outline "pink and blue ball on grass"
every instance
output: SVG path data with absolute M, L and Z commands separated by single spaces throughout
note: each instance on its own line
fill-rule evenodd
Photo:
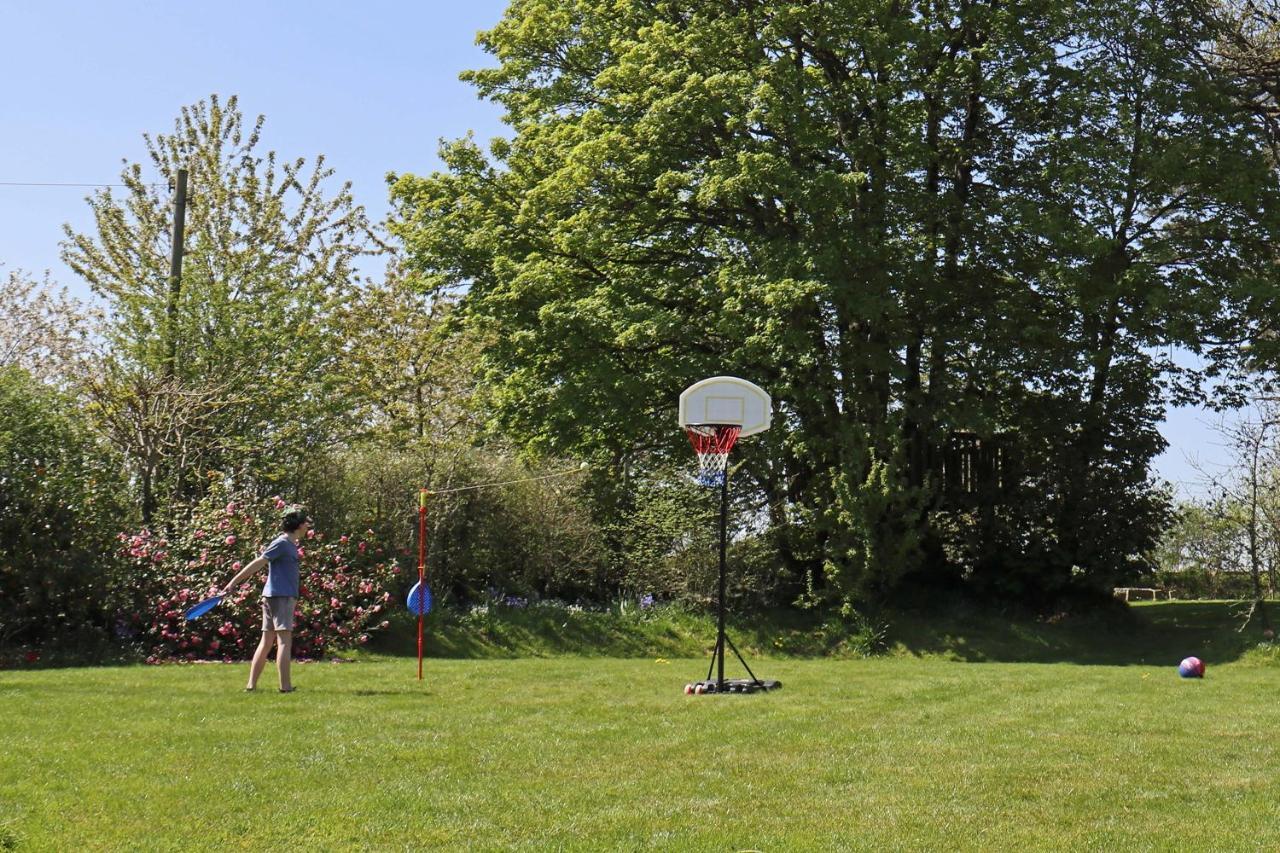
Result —
M 1179 675 L 1183 678 L 1203 678 L 1205 671 L 1205 665 L 1199 658 L 1192 656 L 1182 660 L 1178 668 Z

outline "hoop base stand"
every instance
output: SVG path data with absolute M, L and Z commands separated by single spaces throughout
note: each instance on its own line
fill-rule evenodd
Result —
M 746 679 L 724 679 L 723 674 L 723 646 L 718 642 L 705 680 L 686 685 L 685 694 L 730 693 L 750 693 L 774 690 L 781 688 L 781 682 L 776 680 L 760 680 L 752 671 L 731 639 L 726 634 L 723 639 L 729 646 L 750 677 Z M 712 674 L 719 662 L 720 678 L 713 679 Z

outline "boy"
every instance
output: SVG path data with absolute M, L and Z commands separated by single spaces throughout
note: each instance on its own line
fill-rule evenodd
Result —
M 280 693 L 294 692 L 290 675 L 290 660 L 294 610 L 299 592 L 299 561 L 297 544 L 313 526 L 313 520 L 302 506 L 291 506 L 282 515 L 281 533 L 264 551 L 262 555 L 249 563 L 219 592 L 226 596 L 244 580 L 265 568 L 269 569 L 263 591 L 262 606 L 263 617 L 261 641 L 253 657 L 246 692 L 255 690 L 272 645 L 276 645 Z

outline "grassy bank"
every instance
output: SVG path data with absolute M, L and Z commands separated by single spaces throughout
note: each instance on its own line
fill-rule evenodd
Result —
M 1114 664 L 1161 664 L 1193 654 L 1217 663 L 1237 660 L 1259 646 L 1261 628 L 1256 623 L 1242 626 L 1244 611 L 1239 603 L 1219 601 L 1137 604 L 1100 612 L 1043 617 L 1010 615 L 957 604 L 927 612 L 900 611 L 848 618 L 797 611 L 764 613 L 729 620 L 728 631 L 743 653 L 759 657 L 851 659 L 883 655 L 939 658 L 975 662 L 1061 662 Z M 566 655 L 622 658 L 709 656 L 717 632 L 713 616 L 672 607 L 579 610 L 551 605 L 522 608 L 478 608 L 467 613 L 437 612 L 428 620 L 425 635 L 426 654 L 431 657 L 472 658 L 552 657 Z M 402 614 L 374 643 L 373 650 L 390 654 L 416 654 L 416 622 Z

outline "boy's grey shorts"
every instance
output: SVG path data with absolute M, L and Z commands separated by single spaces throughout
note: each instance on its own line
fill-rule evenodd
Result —
M 262 598 L 262 610 L 263 616 L 262 631 L 292 631 L 294 622 L 294 611 L 297 597 L 273 596 Z

